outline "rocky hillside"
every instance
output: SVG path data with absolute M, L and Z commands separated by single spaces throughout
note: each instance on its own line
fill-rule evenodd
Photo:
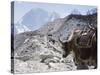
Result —
M 59 42 L 59 38 L 62 42 L 66 42 L 67 39 L 68 41 L 69 35 L 70 35 L 72 30 L 76 28 L 84 29 L 85 26 L 87 29 L 87 24 L 91 22 L 93 25 L 98 23 L 96 21 L 97 17 L 97 14 L 87 15 L 72 15 L 71 13 L 71 15 L 64 17 L 66 18 L 61 18 L 57 19 L 52 22 L 49 22 L 43 26 L 39 29 L 35 31 L 26 32 L 19 34 L 14 37 L 14 68 L 15 68 L 14 71 L 15 73 L 19 73 L 36 72 L 40 72 L 57 71 L 75 70 L 76 70 L 76 67 L 73 61 L 73 54 L 71 51 L 70 54 L 66 56 L 68 57 L 63 57 L 64 53 L 65 55 L 65 50 L 61 47 L 63 47 L 61 43 Z

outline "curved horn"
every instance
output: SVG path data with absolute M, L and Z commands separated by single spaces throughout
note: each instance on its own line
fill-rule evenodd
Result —
M 64 45 L 65 43 L 60 40 L 60 38 L 58 39 L 61 44 Z

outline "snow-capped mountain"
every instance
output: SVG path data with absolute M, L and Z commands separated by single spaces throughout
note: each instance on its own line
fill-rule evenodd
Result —
M 16 34 L 22 33 L 26 31 L 30 31 L 30 30 L 27 26 L 22 24 L 22 19 L 20 19 L 20 21 L 14 25 L 14 30 L 16 30 L 15 33 Z
M 17 30 L 17 34 L 20 33 L 27 31 L 33 31 L 38 29 L 43 25 L 49 22 L 53 21 L 58 18 L 60 18 L 60 15 L 58 13 L 54 12 L 49 12 L 43 9 L 39 8 L 35 9 L 32 9 L 23 16 L 18 22 L 14 25 L 16 30 Z

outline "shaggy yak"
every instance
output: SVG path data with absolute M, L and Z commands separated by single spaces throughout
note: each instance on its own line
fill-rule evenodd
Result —
M 94 28 L 89 26 L 89 30 L 84 31 L 79 29 L 75 29 L 73 30 L 71 35 L 70 35 L 68 40 L 66 40 L 68 41 L 64 43 L 59 40 L 62 44 L 63 45 L 63 49 L 66 51 L 66 55 L 64 56 L 69 55 L 67 54 L 71 51 L 73 51 L 74 55 L 74 61 L 77 66 L 77 69 L 89 69 L 91 65 L 92 68 L 97 68 L 97 28 Z

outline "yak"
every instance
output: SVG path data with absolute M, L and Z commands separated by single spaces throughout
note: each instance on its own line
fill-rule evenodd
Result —
M 85 31 L 78 29 L 74 29 L 71 34 L 68 40 L 65 42 L 64 43 L 60 41 L 62 43 L 63 47 L 66 52 L 66 55 L 63 56 L 67 56 L 70 51 L 73 51 L 74 55 L 74 61 L 77 67 L 77 69 L 89 69 L 89 66 L 93 66 L 93 68 L 97 68 L 97 28 L 93 28 L 92 26 L 89 26 L 89 29 Z

